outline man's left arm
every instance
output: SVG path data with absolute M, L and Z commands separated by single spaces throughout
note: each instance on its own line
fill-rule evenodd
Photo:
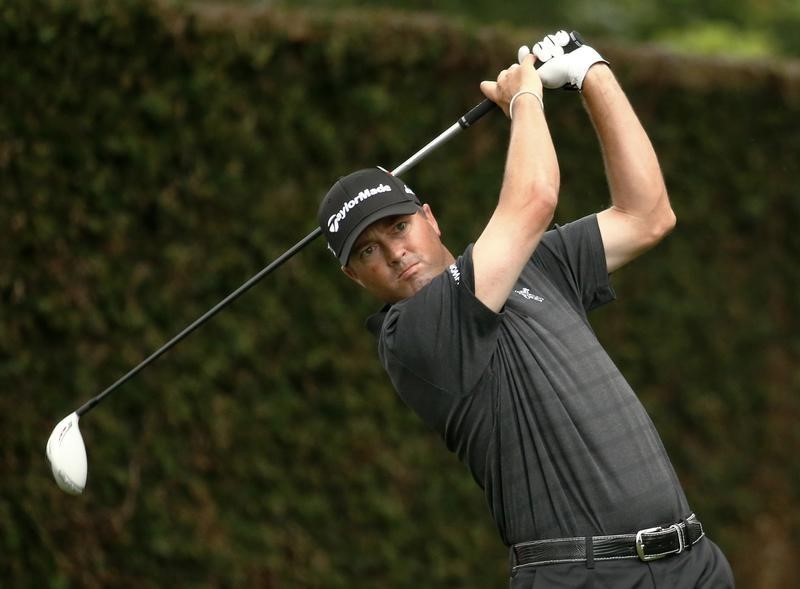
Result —
M 670 205 L 667 191 L 657 158 L 652 144 L 622 89 L 608 66 L 599 62 L 590 68 L 583 81 L 582 94 L 588 112 L 596 130 L 602 150 L 612 205 L 598 214 L 597 218 L 604 245 L 608 272 L 616 270 L 658 243 L 675 226 L 676 218 Z

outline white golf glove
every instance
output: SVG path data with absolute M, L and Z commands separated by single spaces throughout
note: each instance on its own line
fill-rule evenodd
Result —
M 537 59 L 536 67 L 544 87 L 550 89 L 558 89 L 581 90 L 585 76 L 592 65 L 599 63 L 608 63 L 596 50 L 589 46 L 583 44 L 583 40 L 577 32 L 567 33 L 563 29 L 554 34 L 548 35 L 541 41 L 533 46 L 532 50 L 525 46 L 520 47 L 517 58 L 520 63 L 532 51 Z

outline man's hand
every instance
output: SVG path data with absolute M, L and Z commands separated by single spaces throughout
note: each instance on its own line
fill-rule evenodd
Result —
M 508 117 L 510 114 L 510 103 L 515 94 L 522 92 L 533 92 L 541 102 L 542 92 L 542 82 L 534 66 L 534 57 L 530 55 L 520 60 L 520 64 L 514 64 L 499 73 L 496 82 L 486 81 L 481 83 L 480 88 L 484 95 L 498 105 Z
M 527 46 L 520 47 L 517 58 L 520 62 L 532 53 L 537 59 L 537 67 L 539 75 L 545 88 L 552 89 L 582 90 L 583 81 L 589 69 L 596 63 L 608 63 L 596 50 L 584 44 L 581 38 L 576 32 L 568 33 L 562 30 L 554 34 L 548 35 L 541 41 L 533 46 L 532 52 Z

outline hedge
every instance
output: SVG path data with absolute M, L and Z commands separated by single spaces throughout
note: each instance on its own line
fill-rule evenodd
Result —
M 316 242 L 80 421 L 91 462 L 87 490 L 77 498 L 55 488 L 44 455 L 44 442 L 57 421 L 118 377 L 313 228 L 317 203 L 334 178 L 364 166 L 397 165 L 481 99 L 477 83 L 494 77 L 520 44 L 543 33 L 533 29 L 476 28 L 427 16 L 385 11 L 316 12 L 224 5 L 49 0 L 15 1 L 0 5 L 0 232 L 0 420 L 2 483 L 0 490 L 0 578 L 13 587 L 328 587 L 485 587 L 506 585 L 507 563 L 482 495 L 464 468 L 395 396 L 377 361 L 374 342 L 361 323 L 377 304 L 343 277 L 323 243 Z M 800 149 L 800 75 L 797 63 L 696 60 L 599 40 L 656 145 L 680 225 L 655 251 L 613 277 L 620 301 L 596 313 L 596 331 L 649 409 L 698 514 L 732 561 L 741 587 L 788 587 L 798 546 L 800 334 L 800 200 L 795 187 Z M 453 252 L 476 237 L 496 202 L 507 139 L 507 121 L 493 115 L 436 152 L 404 177 L 434 208 Z M 607 195 L 598 145 L 577 94 L 549 93 L 547 113 L 563 167 L 559 222 L 605 207 Z

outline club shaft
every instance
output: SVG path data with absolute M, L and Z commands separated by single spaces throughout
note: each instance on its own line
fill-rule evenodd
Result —
M 79 417 L 87 413 L 109 395 L 181 341 L 246 292 L 262 279 L 284 263 L 321 235 L 322 230 L 318 227 L 220 301 L 205 313 L 183 329 L 144 360 L 100 393 L 82 405 L 76 412 Z M 391 172 L 393 176 L 398 176 L 410 169 L 426 156 L 463 129 L 467 128 L 496 106 L 487 99 L 469 111 L 456 122 Z
M 107 396 L 169 350 L 186 337 L 251 288 L 264 277 L 276 269 L 315 239 L 321 234 L 321 230 L 318 226 L 313 231 L 228 295 L 209 310 L 189 325 L 114 383 L 79 408 L 76 412 L 79 417 L 90 410 Z
M 429 154 L 451 138 L 456 134 L 461 131 L 461 127 L 456 122 L 453 125 L 404 162 L 395 168 L 391 173 L 395 176 L 399 176 L 416 165 L 420 161 Z
M 486 99 L 466 113 L 455 123 L 431 141 L 407 160 L 394 169 L 391 173 L 395 176 L 399 176 L 416 165 L 420 161 L 433 151 L 449 140 L 457 134 L 471 125 L 497 106 L 492 101 Z

